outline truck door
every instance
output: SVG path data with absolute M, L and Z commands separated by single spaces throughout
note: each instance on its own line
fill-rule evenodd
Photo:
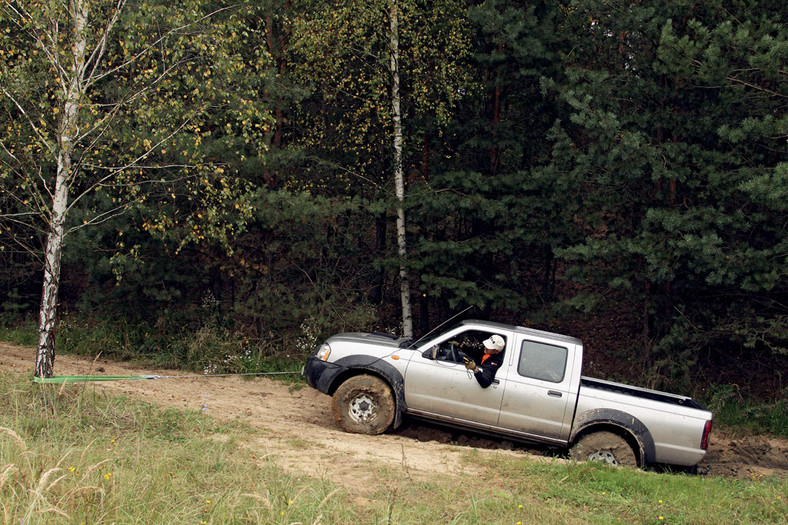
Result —
M 513 365 L 507 369 L 506 386 L 502 402 L 499 426 L 521 433 L 555 441 L 567 441 L 571 425 L 572 413 L 577 393 L 571 386 L 576 378 L 572 378 L 573 362 L 576 356 L 574 345 L 566 343 L 556 343 L 527 338 L 519 338 Z
M 466 369 L 458 352 L 461 350 L 467 353 L 474 351 L 469 345 L 479 344 L 494 333 L 501 335 L 506 340 L 511 338 L 500 332 L 483 332 L 476 330 L 461 332 L 452 332 L 422 348 L 410 359 L 405 376 L 405 397 L 408 411 L 418 415 L 461 423 L 474 423 L 482 425 L 497 425 L 505 385 L 498 379 L 487 388 L 482 388 L 470 372 Z M 503 375 L 503 367 L 498 371 L 498 375 Z M 436 352 L 429 352 L 434 348 Z

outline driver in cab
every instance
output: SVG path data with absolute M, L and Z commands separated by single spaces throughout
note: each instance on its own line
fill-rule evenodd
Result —
M 483 341 L 484 351 L 480 363 L 468 358 L 464 358 L 466 368 L 471 371 L 479 384 L 483 388 L 489 387 L 492 383 L 498 370 L 501 366 L 503 361 L 503 350 L 505 346 L 505 340 L 499 335 L 496 334 Z

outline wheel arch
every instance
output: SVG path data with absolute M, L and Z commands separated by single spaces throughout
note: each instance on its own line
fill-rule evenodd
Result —
M 365 374 L 378 377 L 387 383 L 394 395 L 395 401 L 395 414 L 392 429 L 398 428 L 401 424 L 406 409 L 404 391 L 404 379 L 401 373 L 392 365 L 380 359 L 363 356 L 351 356 L 338 360 L 336 364 L 342 366 L 342 371 L 333 378 L 327 390 L 327 394 L 333 396 L 339 386 L 351 377 Z
M 619 410 L 611 409 L 594 409 L 582 413 L 575 418 L 575 423 L 569 441 L 570 446 L 576 444 L 582 437 L 596 432 L 607 431 L 618 435 L 628 442 L 637 456 L 638 463 L 641 468 L 647 464 L 654 462 L 655 454 L 655 443 L 649 430 L 640 420 L 631 415 Z

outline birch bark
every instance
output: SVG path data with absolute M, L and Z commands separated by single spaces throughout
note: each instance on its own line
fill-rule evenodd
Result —
M 399 32 L 398 28 L 399 6 L 397 0 L 392 0 L 390 10 L 390 67 L 392 83 L 391 90 L 392 104 L 394 167 L 395 191 L 398 204 L 396 225 L 399 261 L 400 290 L 402 309 L 403 335 L 409 338 L 413 337 L 411 298 L 408 271 L 406 266 L 407 258 L 406 226 L 404 206 L 405 194 L 405 187 L 402 160 L 402 147 L 403 143 L 399 70 Z
M 39 316 L 39 326 L 38 343 L 35 364 L 35 376 L 40 377 L 52 377 L 55 354 L 55 339 L 57 324 L 57 306 L 61 267 L 61 257 L 68 204 L 69 186 L 72 175 L 72 162 L 75 141 L 79 132 L 79 110 L 80 98 L 84 95 L 86 53 L 89 10 L 86 0 L 71 0 L 69 7 L 69 15 L 72 19 L 73 27 L 72 53 L 68 79 L 64 79 L 66 88 L 63 113 L 59 123 L 57 135 L 57 162 L 55 183 L 52 193 L 52 203 L 44 259 L 44 275 Z

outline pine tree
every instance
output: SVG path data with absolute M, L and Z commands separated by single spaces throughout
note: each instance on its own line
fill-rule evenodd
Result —
M 738 344 L 765 345 L 778 352 L 785 348 L 786 293 L 784 207 L 775 203 L 783 189 L 777 184 L 785 175 L 786 134 L 784 64 L 786 48 L 785 11 L 768 2 L 745 2 L 737 4 L 678 2 L 659 7 L 644 2 L 623 7 L 595 1 L 571 4 L 563 30 L 577 36 L 572 53 L 565 55 L 566 79 L 556 90 L 571 114 L 554 127 L 554 167 L 570 174 L 575 197 L 583 199 L 583 213 L 578 218 L 586 239 L 560 252 L 572 264 L 572 275 L 582 282 L 593 281 L 630 298 L 639 308 L 642 326 L 641 357 L 657 383 L 685 377 L 701 348 L 714 349 Z

